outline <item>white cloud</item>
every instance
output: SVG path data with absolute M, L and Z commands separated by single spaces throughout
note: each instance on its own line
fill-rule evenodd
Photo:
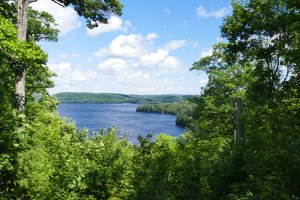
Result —
M 151 68 L 158 67 L 162 67 L 164 70 L 177 71 L 179 70 L 181 65 L 180 61 L 176 58 L 169 55 L 170 51 L 178 49 L 184 45 L 188 44 L 186 40 L 173 40 L 165 44 L 162 48 L 158 48 L 153 50 L 153 45 L 152 41 L 159 37 L 156 33 L 150 33 L 144 36 L 140 34 L 120 35 L 113 40 L 107 48 L 103 48 L 98 51 L 94 52 L 93 57 L 104 57 L 109 58 L 98 65 L 98 68 L 107 72 L 117 72 L 124 71 L 128 67 L 133 68 L 142 67 Z
M 30 4 L 32 8 L 40 11 L 44 11 L 48 12 L 53 15 L 56 24 L 58 24 L 57 27 L 60 31 L 60 35 L 65 35 L 71 32 L 75 29 L 80 27 L 81 25 L 80 20 L 79 22 L 79 17 L 74 9 L 70 7 L 62 7 L 56 4 L 50 0 L 41 0 L 43 1 L 38 1 L 34 3 Z
M 136 71 L 124 71 L 121 73 L 117 74 L 116 79 L 116 80 L 122 84 L 132 84 L 137 85 L 137 86 L 142 84 L 150 80 L 151 80 L 150 74 L 146 72 Z
M 230 13 L 231 9 L 231 7 L 226 7 L 219 10 L 214 11 L 210 11 L 210 12 L 206 10 L 203 6 L 200 5 L 196 10 L 197 12 L 197 16 L 200 17 L 209 18 L 207 17 L 222 18 L 225 16 Z
M 133 79 L 137 79 L 146 80 L 150 79 L 150 74 L 148 73 L 144 73 L 140 71 L 136 72 L 134 72 L 128 75 L 128 78 L 132 80 Z
M 59 87 L 65 86 L 69 84 L 75 84 L 74 81 L 85 81 L 96 76 L 95 72 L 89 70 L 85 70 L 83 71 L 79 69 L 73 69 L 70 62 L 62 62 L 58 64 L 54 64 L 48 63 L 48 65 L 49 69 L 57 74 L 57 76 L 53 78 L 57 86 L 61 86 Z
M 63 62 L 59 64 L 48 64 L 49 69 L 54 72 L 59 76 L 61 76 L 65 74 L 66 73 L 71 70 L 71 63 L 65 62 Z
M 181 66 L 181 62 L 176 58 L 172 56 L 168 56 L 165 60 L 165 61 L 160 64 L 160 66 L 167 70 L 173 71 L 177 71 L 180 70 Z
M 186 40 L 171 40 L 162 45 L 156 43 L 155 39 L 159 37 L 156 33 L 143 34 L 137 34 L 121 35 L 112 40 L 109 45 L 101 49 L 92 56 L 86 58 L 87 66 L 80 66 L 75 64 L 76 60 L 70 60 L 70 63 L 63 62 L 50 65 L 58 75 L 54 80 L 56 84 L 55 92 L 70 91 L 103 92 L 151 94 L 166 93 L 196 93 L 199 89 L 198 87 L 192 91 L 187 85 L 191 83 L 198 83 L 198 79 L 193 81 L 185 75 L 191 72 L 184 71 L 183 66 L 180 59 L 173 55 L 172 51 L 180 48 L 185 45 L 192 45 Z M 68 53 L 61 57 L 69 57 L 73 55 Z M 94 56 L 102 56 L 100 59 Z M 95 65 L 93 64 L 99 62 Z
M 173 66 L 178 66 L 180 62 L 173 57 L 169 57 L 165 60 L 164 64 L 168 63 L 168 67 L 160 69 L 155 69 L 155 73 L 151 70 L 140 69 L 131 67 L 131 59 L 125 58 L 110 58 L 100 63 L 98 71 L 80 69 L 71 67 L 72 64 L 68 63 L 48 64 L 57 71 L 61 70 L 62 73 L 58 74 L 58 76 L 53 78 L 57 86 L 49 91 L 52 93 L 63 92 L 67 91 L 80 92 L 84 91 L 87 92 L 108 92 L 130 94 L 128 93 L 147 94 L 155 94 L 180 93 L 184 94 L 199 93 L 199 87 L 194 88 L 186 87 L 186 86 L 191 80 L 185 77 L 185 74 L 180 73 L 180 74 L 173 73 L 174 76 L 169 76 L 169 71 L 175 71 L 169 69 L 178 69 Z M 193 83 L 198 83 L 197 78 Z
M 81 81 L 86 80 L 87 77 L 82 73 L 79 71 L 74 71 L 71 75 L 71 79 L 75 81 Z
M 120 58 L 111 58 L 107 60 L 100 63 L 99 62 L 98 68 L 101 70 L 108 72 L 119 72 L 123 70 L 128 67 L 128 66 L 126 61 Z
M 167 50 L 159 49 L 155 52 L 153 52 L 149 54 L 141 56 L 139 60 L 141 65 L 144 66 L 148 67 L 152 67 L 156 65 L 165 60 L 168 55 L 168 51 Z
M 170 42 L 169 42 L 164 45 L 164 49 L 168 50 L 169 51 L 175 50 L 181 47 L 186 44 L 186 40 L 174 40 Z
M 110 57 L 131 58 L 140 56 L 145 54 L 148 53 L 147 46 L 145 42 L 145 40 L 155 39 L 154 34 L 149 34 L 145 37 L 144 37 L 140 34 L 132 34 L 128 35 L 121 35 L 114 39 L 111 43 L 108 48 L 103 48 L 93 54 L 97 57 L 105 56 Z
M 209 49 L 203 50 L 200 55 L 200 58 L 205 58 L 203 57 L 211 56 L 213 52 L 213 49 L 211 48 Z
M 117 31 L 122 29 L 123 22 L 122 19 L 116 16 L 111 16 L 109 20 L 108 19 L 108 24 L 99 24 L 99 26 L 92 29 L 86 28 L 86 31 L 87 35 L 92 36 L 97 36 L 101 34 L 101 33 Z
M 145 38 L 147 40 L 154 40 L 158 38 L 159 36 L 159 35 L 153 32 L 148 34 L 147 35 Z

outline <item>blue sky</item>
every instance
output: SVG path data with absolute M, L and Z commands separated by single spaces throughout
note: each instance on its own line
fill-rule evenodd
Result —
M 231 13 L 230 0 L 213 1 L 209 0 L 163 0 L 159 1 L 139 0 L 120 0 L 124 5 L 122 17 L 112 16 L 108 25 L 102 25 L 98 28 L 91 30 L 87 29 L 84 19 L 80 18 L 71 7 L 62 8 L 48 0 L 41 0 L 31 4 L 33 8 L 50 12 L 56 19 L 60 32 L 59 41 L 55 43 L 45 42 L 39 43 L 49 56 L 48 64 L 49 68 L 56 73 L 57 77 L 53 78 L 56 84 L 55 88 L 49 90 L 51 94 L 61 92 L 87 92 L 137 94 L 200 94 L 200 89 L 207 83 L 207 76 L 202 72 L 189 71 L 192 63 L 209 54 L 211 50 L 212 45 L 221 40 L 219 27 L 222 23 L 222 18 Z

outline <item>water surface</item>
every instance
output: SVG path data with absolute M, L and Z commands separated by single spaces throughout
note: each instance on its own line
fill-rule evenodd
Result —
M 136 112 L 137 104 L 61 104 L 58 108 L 59 116 L 70 118 L 75 121 L 78 128 L 87 128 L 91 131 L 99 131 L 102 127 L 107 129 L 115 125 L 118 129 L 120 134 L 124 134 L 130 141 L 135 142 L 137 141 L 137 136 L 140 135 L 144 136 L 151 132 L 155 134 L 164 133 L 175 136 L 179 136 L 185 129 L 175 124 L 176 116 L 174 115 L 154 113 L 148 113 Z

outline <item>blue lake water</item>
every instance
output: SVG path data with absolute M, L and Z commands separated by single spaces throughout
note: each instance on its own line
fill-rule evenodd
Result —
M 61 117 L 65 117 L 70 118 L 75 121 L 78 128 L 87 128 L 91 131 L 99 131 L 102 127 L 107 129 L 113 126 L 117 127 L 120 134 L 124 134 L 129 140 L 133 142 L 137 142 L 137 136 L 140 135 L 144 136 L 151 132 L 155 134 L 164 133 L 175 136 L 178 136 L 182 134 L 185 129 L 175 124 L 176 116 L 174 115 L 154 113 L 148 113 L 136 112 L 137 104 L 62 104 L 58 106 L 58 111 Z

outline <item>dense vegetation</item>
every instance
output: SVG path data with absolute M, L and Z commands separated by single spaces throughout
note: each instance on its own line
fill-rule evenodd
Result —
M 145 112 L 164 113 L 176 115 L 176 124 L 182 126 L 186 127 L 192 120 L 192 114 L 195 107 L 195 104 L 190 100 L 185 100 L 185 101 L 170 103 L 152 103 L 142 104 L 137 107 L 136 111 L 139 112 Z
M 189 129 L 179 138 L 159 134 L 154 142 L 149 134 L 146 138 L 139 137 L 140 144 L 136 147 L 123 138 L 119 137 L 116 129 L 104 130 L 97 134 L 87 137 L 87 130 L 77 130 L 73 124 L 64 119 L 59 118 L 56 109 L 58 101 L 47 94 L 46 89 L 54 85 L 49 78 L 53 75 L 46 66 L 47 56 L 33 41 L 18 41 L 13 18 L 8 17 L 6 1 L 0 2 L 0 165 L 0 199 L 228 199 L 232 200 L 277 199 L 295 200 L 300 198 L 300 59 L 300 5 L 298 0 L 277 0 L 273 1 L 257 0 L 233 0 L 233 14 L 225 18 L 221 30 L 228 43 L 219 43 L 214 46 L 213 54 L 194 63 L 191 70 L 204 70 L 208 75 L 209 81 L 202 95 L 192 102 L 196 103 Z M 19 112 L 14 94 L 15 68 L 21 61 L 27 68 L 25 112 Z M 234 139 L 233 134 L 238 125 L 233 102 L 241 98 L 243 105 L 241 120 L 243 127 L 243 137 Z M 42 97 L 35 101 L 36 93 Z
M 139 103 L 158 102 L 162 102 L 166 103 L 183 101 L 183 100 L 191 98 L 197 96 L 195 95 L 127 95 L 123 94 L 105 93 L 86 93 L 78 92 L 80 93 L 70 92 L 63 92 L 65 93 L 60 93 L 53 95 L 62 103 Z

